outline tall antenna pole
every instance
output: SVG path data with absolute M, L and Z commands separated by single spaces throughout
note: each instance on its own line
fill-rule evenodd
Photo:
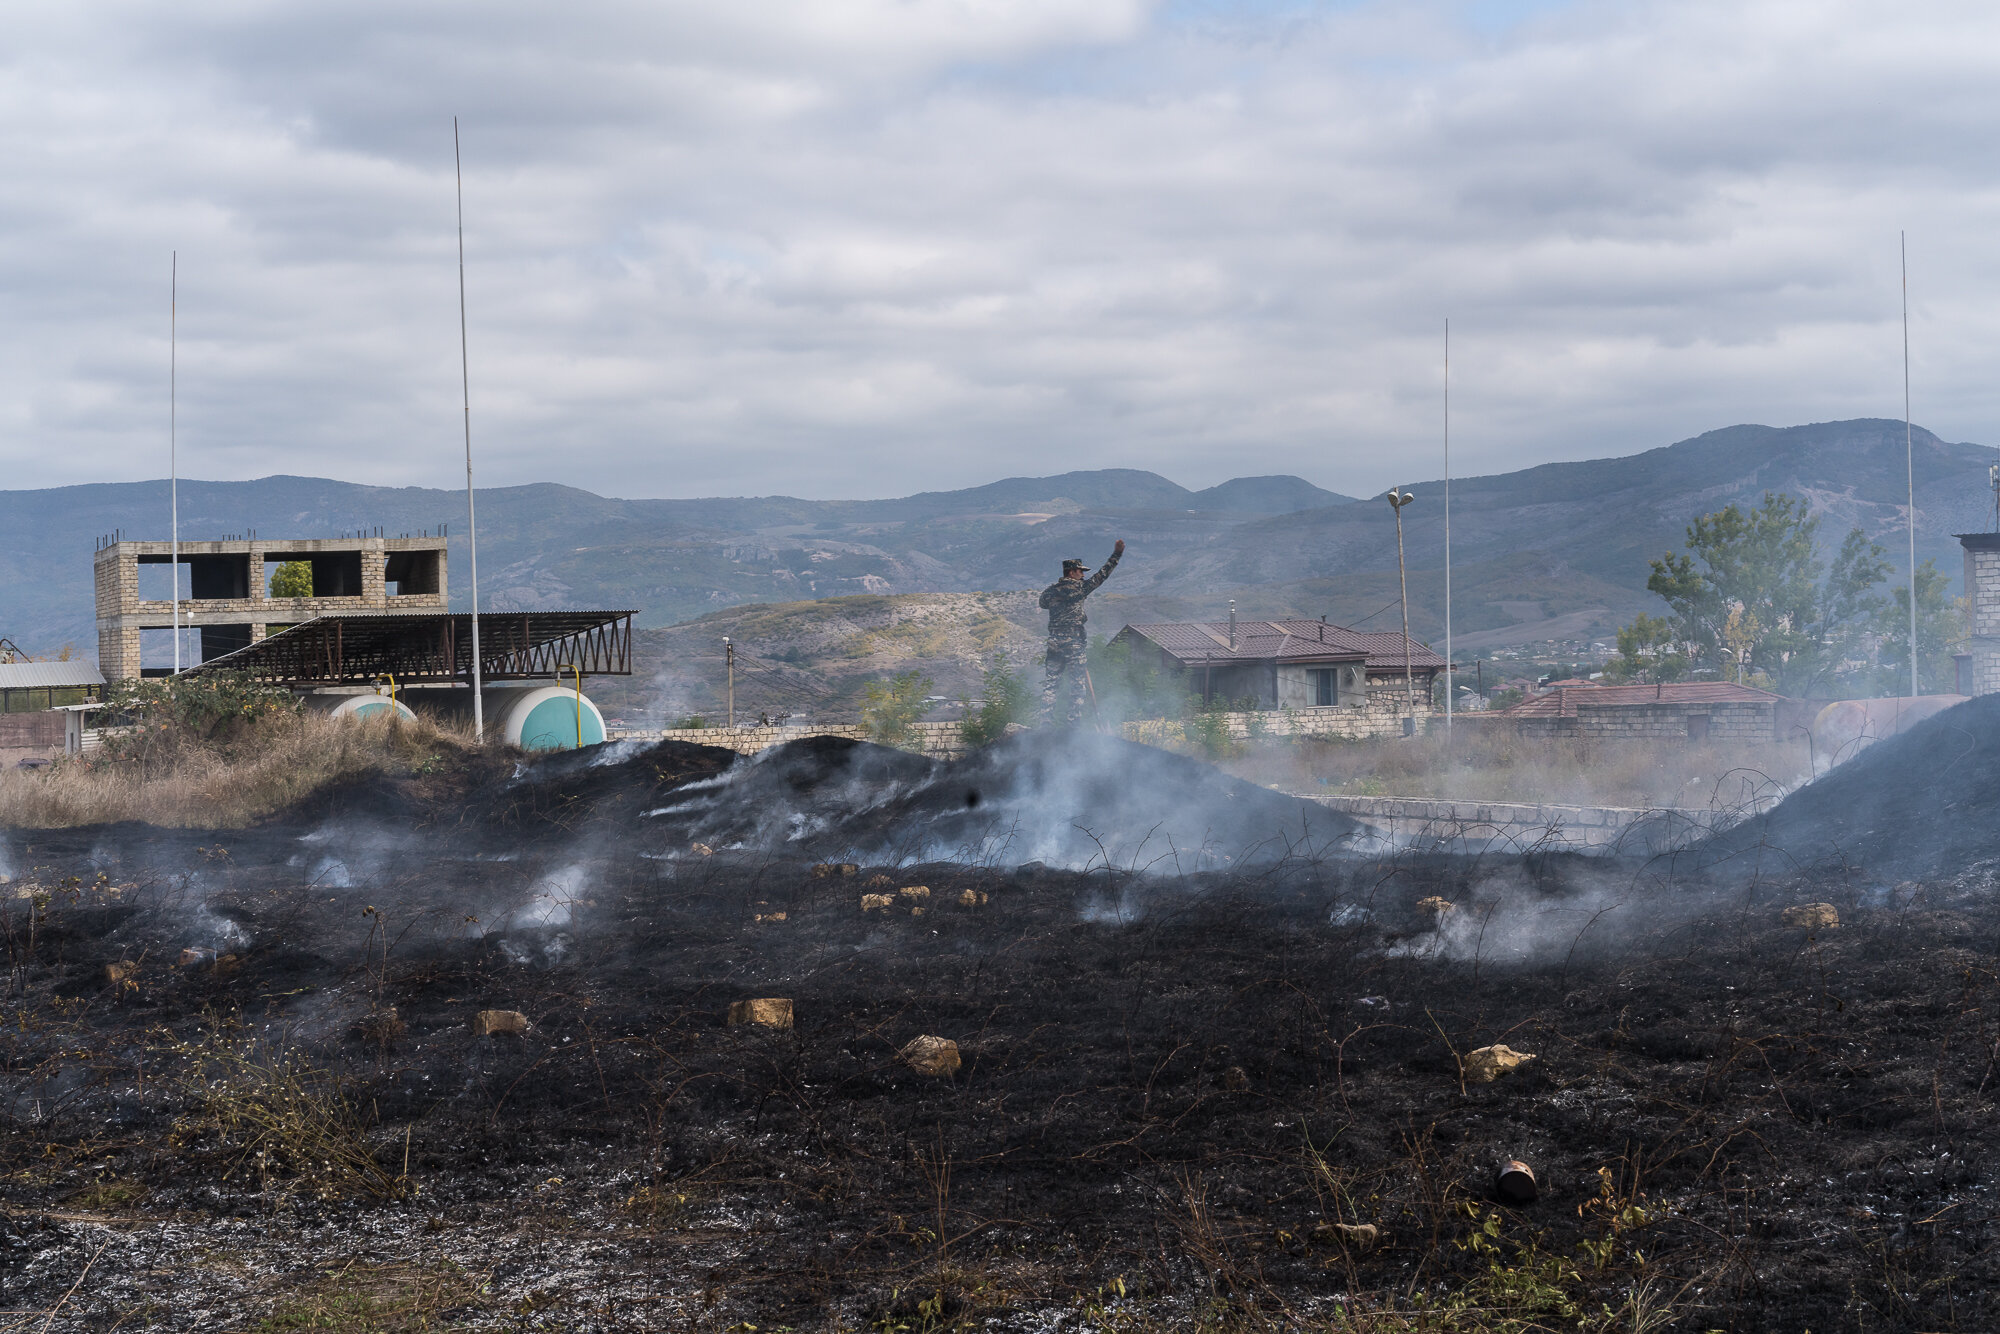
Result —
M 1453 714 L 1453 698 L 1455 687 L 1452 630 L 1450 503 L 1449 408 L 1449 321 L 1447 316 L 1444 329 L 1444 572 L 1446 666 L 1445 715 L 1447 738 L 1451 730 Z
M 475 739 L 483 743 L 483 688 L 477 584 L 477 553 L 470 427 L 469 390 L 469 355 L 467 349 L 465 279 L 463 244 L 462 162 L 460 153 L 458 122 L 454 115 L 454 157 L 457 188 L 458 244 L 461 319 L 461 350 L 469 540 L 470 544 L 472 677 Z
M 1918 674 L 1915 521 L 1913 454 L 1910 400 L 1907 253 L 1906 233 L 1898 232 L 1902 269 L 1903 370 L 1905 397 L 1906 454 L 1906 478 L 1908 489 L 1908 546 L 1909 564 L 1908 587 L 1909 614 L 1910 696 L 1913 700 L 1919 693 Z
M 177 498 L 177 249 L 170 259 L 170 577 L 170 596 L 174 650 L 174 671 L 177 676 L 182 669 L 180 630 L 178 615 L 178 521 Z

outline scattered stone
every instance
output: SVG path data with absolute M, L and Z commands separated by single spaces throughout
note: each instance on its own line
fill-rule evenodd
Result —
M 1496 1177 L 1495 1190 L 1500 1199 L 1510 1204 L 1521 1205 L 1531 1203 L 1538 1197 L 1538 1188 L 1532 1169 L 1525 1163 L 1518 1160 L 1510 1160 L 1502 1165 Z
M 1456 904 L 1435 895 L 1420 899 L 1415 906 L 1419 912 L 1431 915 L 1440 920 L 1456 911 Z
M 899 894 L 903 899 L 916 901 L 928 901 L 931 891 L 927 886 L 909 886 L 900 889 Z
M 699 841 L 691 842 L 691 850 L 696 854 L 704 857 L 708 857 L 714 855 L 714 849 L 710 846 Z
M 1313 1227 L 1310 1240 L 1316 1245 L 1363 1253 L 1373 1251 L 1381 1243 L 1381 1233 L 1378 1225 L 1322 1222 Z
M 895 902 L 891 895 L 875 893 L 861 895 L 861 910 L 865 913 L 876 910 L 886 910 Z
M 193 967 L 213 961 L 215 957 L 215 951 L 205 947 L 185 947 L 178 956 L 177 967 Z
M 137 989 L 136 976 L 140 965 L 135 961 L 118 961 L 106 965 L 104 971 L 106 984 L 115 988 Z
M 911 913 L 912 917 L 919 917 L 923 915 L 925 911 L 924 907 L 920 905 L 912 908 Z
M 768 914 L 762 913 L 755 914 L 755 922 L 785 922 L 788 915 L 785 911 L 777 911 Z
M 860 869 L 858 865 L 851 863 L 819 863 L 811 866 L 811 875 L 815 878 L 824 878 L 857 875 Z
M 1220 1084 L 1225 1091 L 1235 1093 L 1248 1092 L 1251 1087 L 1251 1081 L 1245 1069 L 1240 1066 L 1229 1066 L 1220 1077 Z
M 1480 1048 L 1468 1053 L 1463 1062 L 1465 1078 L 1470 1083 L 1489 1083 L 1537 1058 L 1532 1053 L 1518 1052 L 1503 1044 Z
M 930 1035 L 916 1037 L 898 1051 L 896 1059 L 922 1075 L 947 1076 L 956 1072 L 962 1065 L 956 1041 Z
M 1792 906 L 1785 909 L 1782 915 L 1784 926 L 1809 930 L 1836 930 L 1840 925 L 1838 913 L 1834 905 L 1822 902 Z
M 786 998 L 756 998 L 732 1003 L 728 1012 L 727 1023 L 731 1026 L 752 1025 L 783 1029 L 793 1028 L 793 1002 Z
M 892 886 L 894 882 L 892 878 L 884 874 L 876 874 L 866 882 L 868 887 L 872 889 L 877 889 L 888 886 Z
M 505 1010 L 482 1010 L 477 1012 L 473 1025 L 477 1035 L 484 1037 L 506 1035 L 524 1035 L 531 1027 L 528 1017 L 519 1011 Z
M 986 892 L 978 891 L 969 888 L 962 891 L 957 899 L 959 905 L 965 907 L 976 907 L 987 903 L 989 897 Z
M 235 973 L 240 965 L 241 961 L 240 957 L 233 953 L 219 955 L 214 959 L 213 970 L 218 976 L 226 976 Z

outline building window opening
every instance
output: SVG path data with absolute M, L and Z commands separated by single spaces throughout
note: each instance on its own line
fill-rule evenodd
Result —
M 314 596 L 312 563 L 307 560 L 282 560 L 274 562 L 267 558 L 266 564 L 270 567 L 268 585 L 269 596 L 277 599 Z
M 1332 668 L 1311 669 L 1313 706 L 1330 706 L 1338 703 L 1338 669 Z
M 385 580 L 387 596 L 402 596 L 435 595 L 440 592 L 441 553 L 434 551 L 390 552 L 385 563 Z
M 190 564 L 184 555 L 177 571 L 166 556 L 140 556 L 137 563 L 138 595 L 142 600 L 166 602 L 174 597 L 174 573 L 179 574 L 179 597 L 183 600 L 191 600 L 192 596 Z

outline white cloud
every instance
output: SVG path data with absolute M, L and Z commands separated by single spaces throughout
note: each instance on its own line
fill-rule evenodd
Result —
M 180 249 L 182 470 L 206 478 L 298 471 L 396 483 L 449 484 L 457 464 L 459 387 L 449 119 L 464 117 L 475 442 L 486 482 L 558 480 L 617 495 L 884 495 L 1092 465 L 1149 467 L 1197 487 L 1237 474 L 1291 471 L 1351 493 L 1436 473 L 1441 321 L 1454 319 L 1454 442 L 1461 472 L 1629 451 L 1745 419 L 1781 424 L 1900 410 L 1895 232 L 1911 229 L 1916 417 L 1949 438 L 1994 439 L 1989 361 L 2000 275 L 1985 243 L 2000 207 L 1989 138 L 2000 104 L 2000 15 L 1970 4 L 1634 3 L 1617 5 L 1145 4 L 1135 0 L 801 0 L 785 5 L 49 5 L 15 17 L 0 83 L 0 450 L 13 486 L 157 475 L 164 469 L 167 252 Z

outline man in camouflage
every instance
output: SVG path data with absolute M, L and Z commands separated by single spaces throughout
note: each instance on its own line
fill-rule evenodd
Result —
M 1065 559 L 1062 578 L 1043 591 L 1038 602 L 1049 614 L 1043 693 L 1044 720 L 1074 727 L 1081 722 L 1084 709 L 1088 644 L 1083 601 L 1109 577 L 1121 559 L 1125 544 L 1119 539 L 1106 563 L 1093 574 L 1080 558 Z

